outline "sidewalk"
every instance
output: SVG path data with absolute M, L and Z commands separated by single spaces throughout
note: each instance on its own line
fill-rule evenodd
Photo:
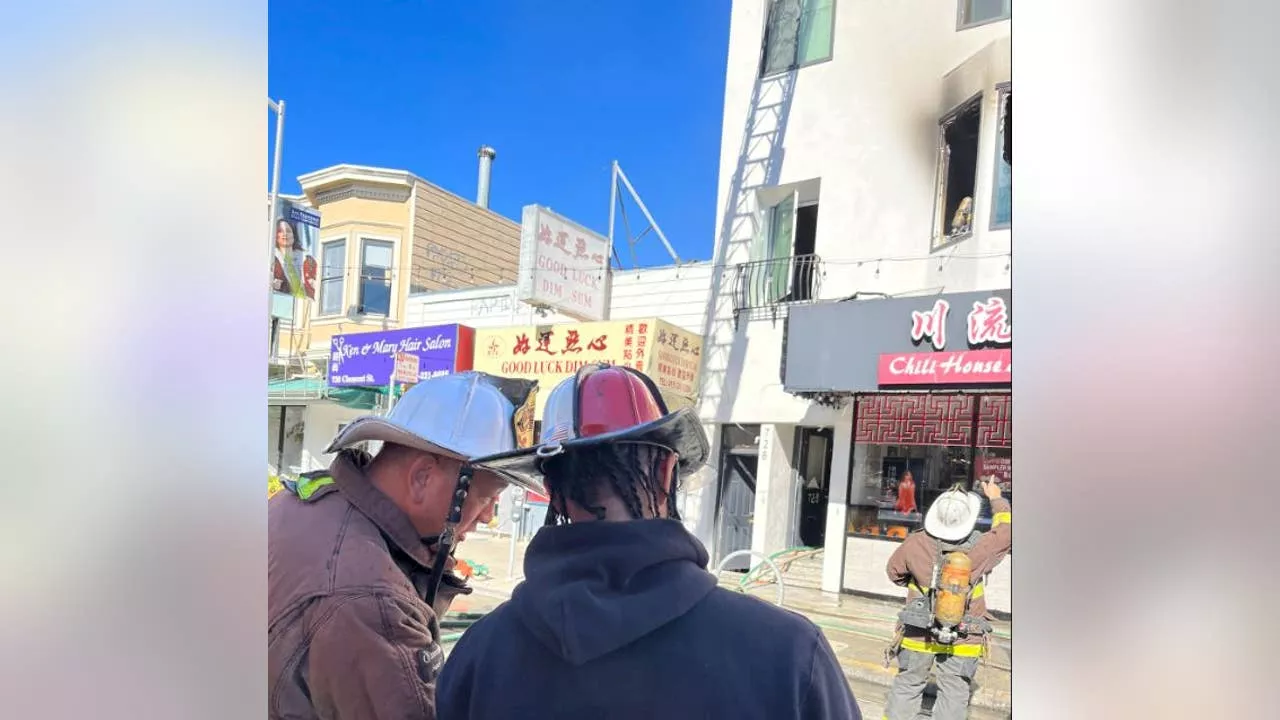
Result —
M 806 616 L 822 629 L 841 663 L 865 718 L 874 720 L 882 715 L 885 696 L 897 670 L 884 668 L 883 653 L 892 636 L 899 604 L 842 594 L 834 595 L 803 587 L 787 586 L 784 590 L 783 606 Z M 457 556 L 471 563 L 487 566 L 488 578 L 472 579 L 473 595 L 457 597 L 451 609 L 457 612 L 486 612 L 507 599 L 520 578 L 525 542 L 517 543 L 514 578 L 508 578 L 509 538 L 475 533 L 460 546 Z M 969 716 L 973 720 L 997 720 L 1011 717 L 1010 641 L 1011 629 L 1009 622 L 995 622 L 996 634 L 991 643 L 991 653 L 984 668 L 979 670 Z M 751 594 L 771 603 L 776 602 L 777 587 L 770 585 L 755 589 Z M 736 590 L 736 582 L 726 573 L 723 585 Z M 933 698 L 927 693 L 925 701 L 925 718 Z

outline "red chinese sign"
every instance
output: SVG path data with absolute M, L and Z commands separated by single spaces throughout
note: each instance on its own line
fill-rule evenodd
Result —
M 966 318 L 966 338 L 970 347 L 1005 346 L 1012 343 L 1012 333 L 1008 308 L 1003 298 L 994 296 L 984 301 L 974 303 Z M 947 340 L 947 318 L 952 305 L 946 300 L 939 298 L 928 311 L 912 311 L 910 337 L 913 342 L 918 344 L 927 340 L 936 351 L 945 350 Z
M 975 302 L 967 318 L 967 338 L 970 345 L 975 347 L 987 344 L 1003 345 L 1011 343 L 1012 337 L 1007 308 L 1003 299 L 999 297 L 993 297 L 985 302 Z
M 951 305 L 945 300 L 938 299 L 931 310 L 926 312 L 912 311 L 912 319 L 911 340 L 918 343 L 928 338 L 936 350 L 941 350 L 945 348 L 946 340 L 946 319 Z
M 474 369 L 501 376 L 537 379 L 541 390 L 538 396 L 539 414 L 546 397 L 560 381 L 592 362 L 632 367 L 649 375 L 662 391 L 669 407 L 673 408 L 690 404 L 697 397 L 701 342 L 701 336 L 656 318 L 544 326 L 481 329 L 476 332 Z
M 536 347 L 532 347 L 532 351 L 550 356 L 576 354 L 583 352 L 579 330 L 567 330 L 563 343 L 553 346 L 556 330 L 547 330 L 536 334 Z M 527 355 L 531 352 L 530 333 L 519 333 L 512 343 L 511 352 L 512 356 Z M 601 334 L 596 336 L 588 343 L 587 348 L 599 352 L 608 351 L 608 334 Z M 496 357 L 499 352 L 497 346 L 491 343 L 490 354 Z
M 881 354 L 878 367 L 878 382 L 881 386 L 892 385 L 938 385 L 1011 383 L 1011 349 L 991 349 L 989 350 Z

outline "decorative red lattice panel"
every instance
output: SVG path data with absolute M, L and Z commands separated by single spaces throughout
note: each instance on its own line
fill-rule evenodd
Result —
M 1012 448 L 1012 398 L 1010 394 L 988 395 L 979 396 L 976 445 L 985 448 Z
M 972 442 L 974 395 L 882 394 L 859 396 L 854 437 L 855 443 L 906 445 L 926 445 L 969 446 Z

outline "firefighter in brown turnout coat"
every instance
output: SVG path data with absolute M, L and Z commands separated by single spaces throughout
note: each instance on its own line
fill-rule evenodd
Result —
M 984 598 L 984 578 L 1012 551 L 1011 507 L 995 482 L 985 481 L 980 487 L 992 506 L 992 529 L 982 534 L 975 530 L 983 502 L 979 496 L 958 487 L 941 495 L 927 511 L 924 530 L 910 534 L 890 558 L 887 567 L 888 578 L 894 583 L 908 588 L 906 606 L 899 616 L 898 638 L 888 652 L 890 657 L 896 655 L 899 668 L 886 703 L 885 720 L 913 720 L 920 709 L 923 693 L 932 669 L 935 673 L 938 692 L 932 715 L 935 720 L 961 720 L 967 715 L 972 683 L 991 631 Z
M 495 498 L 513 480 L 471 465 L 470 458 L 513 450 L 532 441 L 534 381 L 515 380 L 469 371 L 425 380 L 408 390 L 388 414 L 362 417 L 343 428 L 326 451 L 337 455 L 328 469 L 306 474 L 270 499 L 268 513 L 268 718 L 276 720 L 434 720 L 436 681 L 444 661 L 439 622 L 456 596 L 472 591 L 453 571 L 452 549 L 477 525 L 492 518 Z M 382 443 L 375 457 L 357 449 L 366 442 Z

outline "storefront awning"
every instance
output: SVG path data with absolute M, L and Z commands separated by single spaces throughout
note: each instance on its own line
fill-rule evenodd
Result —
M 385 394 L 385 388 L 331 388 L 323 378 L 296 378 L 286 380 L 276 380 L 268 382 L 268 403 L 277 405 L 328 400 L 348 408 L 362 410 L 371 410 L 378 407 L 380 395 Z

